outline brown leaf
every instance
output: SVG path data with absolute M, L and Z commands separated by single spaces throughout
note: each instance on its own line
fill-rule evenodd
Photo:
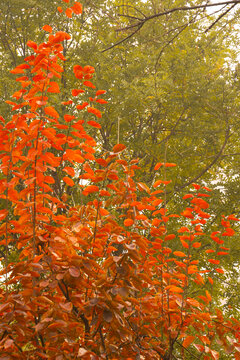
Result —
M 80 272 L 78 268 L 74 267 L 70 267 L 69 270 L 69 272 L 71 276 L 76 278 L 80 276 Z
M 88 349 L 87 351 L 86 349 L 81 347 L 80 349 L 79 347 L 78 356 L 83 356 L 87 354 L 88 353 Z
M 106 322 L 110 323 L 112 321 L 113 315 L 111 311 L 107 309 L 105 309 L 103 313 L 103 318 Z
M 71 302 L 67 302 L 69 303 L 59 303 L 60 307 L 66 311 L 69 312 L 73 311 L 72 310 L 72 308 L 73 306 Z

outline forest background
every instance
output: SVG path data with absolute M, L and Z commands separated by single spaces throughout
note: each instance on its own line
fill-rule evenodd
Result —
M 29 53 L 27 42 L 30 38 L 38 43 L 45 41 L 41 26 L 52 23 L 54 31 L 64 31 L 72 33 L 72 41 L 64 43 L 64 56 L 68 59 L 64 64 L 64 70 L 72 69 L 73 65 L 77 63 L 93 65 L 96 71 L 94 83 L 98 89 L 109 89 L 105 97 L 109 103 L 102 108 L 103 118 L 101 123 L 102 127 L 95 136 L 101 152 L 110 151 L 115 143 L 123 143 L 127 146 L 126 159 L 139 158 L 141 167 L 137 175 L 140 181 L 144 182 L 150 186 L 154 181 L 154 167 L 157 161 L 167 161 L 177 163 L 177 167 L 171 170 L 172 183 L 168 187 L 166 202 L 171 213 L 178 213 L 183 207 L 182 195 L 191 184 L 197 182 L 213 189 L 210 203 L 215 215 L 211 222 L 211 229 L 218 223 L 222 214 L 234 214 L 239 217 L 240 180 L 239 117 L 240 105 L 239 101 L 240 81 L 239 50 L 239 30 L 240 6 L 235 2 L 228 5 L 224 4 L 211 11 L 203 7 L 187 11 L 181 10 L 159 16 L 153 16 L 172 8 L 193 7 L 202 5 L 202 1 L 139 1 L 123 0 L 119 1 L 97 0 L 82 1 L 83 9 L 81 16 L 69 19 L 56 13 L 57 2 L 45 0 L 9 0 L 0 3 L 0 54 L 0 83 L 1 115 L 7 118 L 10 108 L 5 102 L 15 92 L 15 80 L 9 69 L 18 66 Z M 223 305 L 226 313 L 239 316 L 239 259 L 240 247 L 237 235 L 227 239 L 226 246 L 230 247 L 230 255 L 222 260 L 225 273 L 214 289 L 215 302 Z M 61 80 L 63 92 L 59 95 L 55 94 L 57 104 L 66 100 L 70 91 L 74 86 L 75 79 L 73 75 L 63 76 Z M 154 17 L 143 22 L 149 15 Z M 236 235 L 239 225 L 235 225 Z M 13 250 L 11 254 L 13 260 L 15 255 Z

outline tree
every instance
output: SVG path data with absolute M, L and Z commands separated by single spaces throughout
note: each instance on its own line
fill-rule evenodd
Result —
M 165 161 L 155 164 L 156 178 L 152 189 L 142 182 L 134 180 L 134 173 L 138 169 L 137 162 L 122 154 L 126 146 L 119 143 L 103 154 L 98 144 L 87 132 L 87 128 L 101 129 L 101 111 L 97 108 L 106 102 L 101 96 L 105 94 L 105 90 L 96 90 L 93 81 L 94 67 L 75 65 L 73 69 L 77 84 L 71 92 L 71 99 L 56 104 L 56 97 L 60 93 L 61 80 L 64 68 L 58 61 L 65 62 L 63 43 L 70 40 L 71 36 L 62 30 L 52 34 L 52 27 L 46 24 L 42 29 L 49 34 L 47 41 L 38 45 L 32 41 L 27 42 L 32 54 L 12 70 L 20 87 L 14 94 L 15 101 L 7 101 L 12 107 L 13 115 L 5 120 L 1 116 L 1 167 L 2 177 L 0 185 L 5 208 L 0 211 L 1 222 L 0 229 L 3 262 L 1 295 L 0 352 L 2 359 L 125 359 L 184 359 L 200 358 L 204 353 L 204 359 L 216 359 L 225 357 L 239 359 L 239 321 L 231 316 L 226 320 L 220 310 L 214 308 L 213 288 L 224 272 L 219 264 L 222 256 L 227 255 L 228 249 L 224 244 L 224 239 L 235 235 L 231 223 L 239 221 L 234 215 L 223 217 L 219 229 L 208 235 L 204 233 L 211 215 L 207 201 L 210 189 L 194 184 L 194 189 L 183 198 L 190 203 L 180 215 L 170 213 L 167 208 L 166 198 L 169 173 L 176 164 Z M 68 18 L 82 13 L 81 3 L 64 0 L 66 4 L 64 11 Z M 201 255 L 205 261 L 202 267 L 198 264 L 199 251 L 203 248 L 202 241 L 208 249 Z M 92 116 L 86 122 L 79 118 L 79 110 Z M 81 93 L 88 95 L 84 102 L 78 102 Z M 60 6 L 57 11 L 64 12 Z M 15 250 L 15 259 L 11 258 Z
M 134 37 L 105 53 L 100 52 L 124 37 L 126 32 L 115 33 L 115 29 L 120 27 L 118 14 L 129 16 L 122 16 L 124 26 L 128 25 L 129 17 L 158 13 L 163 8 L 175 7 L 174 3 L 154 1 L 143 2 L 139 0 L 119 1 L 92 1 L 84 6 L 80 17 L 63 19 L 59 13 L 55 15 L 54 6 L 59 6 L 53 2 L 40 1 L 36 4 L 32 2 L 9 0 L 0 4 L 2 36 L 1 51 L 2 74 L 1 91 L 2 100 L 9 99 L 15 88 L 14 75 L 8 72 L 9 64 L 21 64 L 26 54 L 30 56 L 27 40 L 31 38 L 38 43 L 44 41 L 45 34 L 41 33 L 41 27 L 46 23 L 54 23 L 54 31 L 71 29 L 73 36 L 71 41 L 63 43 L 66 60 L 63 66 L 67 72 L 75 64 L 80 62 L 84 66 L 90 63 L 96 68 L 95 83 L 98 88 L 109 88 L 105 99 L 110 100 L 107 106 L 101 108 L 104 112 L 100 131 L 93 136 L 104 151 L 110 151 L 115 143 L 124 141 L 128 158 L 139 158 L 141 167 L 137 172 L 140 181 L 146 182 L 148 186 L 154 183 L 155 175 L 154 166 L 157 161 L 164 161 L 164 157 L 178 164 L 178 169 L 172 169 L 172 182 L 168 187 L 166 198 L 169 210 L 174 213 L 179 213 L 183 207 L 182 197 L 189 183 L 199 181 L 203 186 L 209 183 L 214 190 L 211 205 L 215 214 L 213 226 L 217 227 L 223 213 L 238 213 L 239 183 L 239 148 L 238 144 L 239 132 L 239 85 L 237 67 L 237 35 L 233 25 L 239 22 L 237 10 L 233 13 L 235 18 L 224 16 L 207 33 L 203 33 L 217 17 L 208 15 L 199 22 L 199 16 L 204 14 L 201 8 L 198 13 L 186 11 L 175 12 L 168 16 L 148 21 Z M 235 293 L 236 271 L 239 265 L 239 245 L 234 236 L 229 242 L 231 262 L 227 256 L 223 266 L 232 277 L 230 282 L 226 275 L 225 282 L 234 285 L 229 294 Z M 69 71 L 68 76 L 62 77 L 62 92 L 54 95 L 56 104 L 66 100 L 74 85 L 75 79 Z M 3 117 L 7 118 L 10 106 L 3 101 L 1 104 Z M 231 297 L 230 302 L 234 309 L 238 306 L 236 302 L 237 297 Z M 77 200 L 78 193 L 74 191 L 71 195 L 74 204 Z M 218 294 L 225 291 L 225 287 L 215 289 Z M 186 7 L 185 0 L 178 4 Z M 64 115 L 63 109 L 58 109 L 61 115 Z M 16 253 L 10 252 L 13 259 Z

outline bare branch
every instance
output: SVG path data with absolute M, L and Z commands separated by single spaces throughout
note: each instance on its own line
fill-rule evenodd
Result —
M 186 6 L 178 7 L 161 12 L 147 17 L 136 23 L 123 28 L 118 29 L 123 31 L 126 30 L 136 27 L 137 27 L 141 24 L 143 24 L 150 20 L 154 19 L 155 18 L 170 14 L 171 13 L 178 11 L 187 11 L 199 9 L 204 9 L 208 7 L 219 6 L 227 5 L 229 4 L 233 4 L 235 5 L 240 4 L 240 0 L 232 0 L 228 1 L 201 5 L 190 6 Z
M 140 23 L 140 24 L 136 30 L 132 33 L 123 39 L 109 47 L 103 50 L 102 53 L 103 53 L 122 43 L 127 40 L 131 38 L 134 34 L 138 32 L 143 25 L 143 24 Z
M 219 16 L 205 31 L 206 34 L 211 28 L 215 26 L 217 22 L 229 12 L 238 4 L 233 4 L 232 6 L 225 11 L 220 15 Z
M 181 186 L 176 188 L 177 192 L 178 191 L 197 181 L 200 178 L 215 164 L 222 155 L 224 150 L 231 135 L 229 125 L 227 125 L 227 128 L 225 134 L 225 139 L 223 144 L 219 151 L 215 157 L 209 165 L 208 165 L 196 176 Z
M 199 9 L 205 9 L 211 7 L 215 7 L 220 6 L 225 7 L 232 4 L 232 5 L 229 9 L 219 16 L 216 20 L 206 31 L 207 32 L 224 16 L 238 4 L 240 4 L 240 0 L 231 0 L 227 1 L 214 3 L 206 3 L 201 5 L 189 6 L 185 6 L 173 8 L 153 15 L 147 16 L 143 15 L 145 16 L 134 24 L 123 27 L 116 30 L 117 32 L 122 31 L 124 31 L 136 28 L 138 28 L 129 35 L 123 39 L 102 51 L 102 53 L 111 49 L 127 40 L 137 33 L 140 29 L 147 21 L 166 15 L 176 12 L 181 11 L 189 11 Z M 127 15 L 120 15 L 122 16 L 126 16 Z

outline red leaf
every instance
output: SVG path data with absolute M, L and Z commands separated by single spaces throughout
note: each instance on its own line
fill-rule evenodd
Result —
M 52 33 L 52 27 L 48 25 L 44 25 L 42 28 L 43 30 L 47 32 Z
M 110 310 L 106 310 L 106 308 L 103 312 L 103 318 L 106 322 L 110 323 L 112 321 L 113 315 L 111 311 Z
M 47 92 L 52 93 L 60 93 L 60 89 L 58 83 L 54 82 L 50 82 L 49 86 L 50 85 L 47 90 Z
M 88 105 L 88 102 L 83 102 L 80 106 L 80 104 L 75 107 L 79 110 L 82 110 L 84 108 Z
M 224 270 L 223 270 L 220 268 L 216 268 L 216 270 L 215 268 L 216 272 L 221 273 L 219 274 L 224 274 Z
M 99 191 L 99 187 L 95 185 L 90 185 L 86 187 L 82 193 L 82 194 L 86 196 L 91 193 L 97 192 Z
M 181 257 L 186 257 L 186 254 L 180 251 L 175 251 L 172 253 L 176 256 Z
M 70 178 L 68 177 L 63 177 L 63 181 L 68 185 L 71 186 L 71 187 L 75 185 L 74 181 Z
M 70 302 L 66 303 L 59 303 L 60 307 L 67 312 L 71 312 L 73 307 L 72 303 Z
M 102 116 L 100 110 L 97 109 L 92 107 L 88 107 L 88 109 L 87 109 L 89 113 L 93 113 L 95 115 L 99 118 L 103 117 Z
M 92 82 L 88 81 L 84 81 L 83 84 L 88 87 L 95 89 L 97 87 L 93 85 Z
M 160 167 L 164 165 L 164 163 L 157 163 L 154 168 L 154 170 L 158 170 Z
M 124 225 L 127 227 L 132 226 L 134 223 L 135 222 L 131 219 L 129 218 L 124 220 Z
M 191 194 L 187 194 L 183 196 L 183 199 L 193 198 L 193 195 Z
M 87 354 L 88 352 L 89 351 L 81 347 L 80 349 L 79 347 L 78 353 L 78 357 L 81 357 Z
M 116 153 L 122 152 L 125 148 L 126 150 L 126 146 L 123 144 L 116 144 L 113 148 L 113 152 Z
M 73 168 L 69 167 L 66 167 L 62 170 L 65 171 L 69 176 L 74 177 L 75 175 L 75 170 Z
M 34 49 L 35 50 L 37 50 L 38 47 L 36 43 L 30 40 L 27 42 L 27 46 Z
M 195 336 L 190 335 L 188 336 L 184 339 L 184 340 L 182 344 L 182 346 L 186 348 L 195 340 Z
M 99 128 L 100 130 L 101 126 L 99 123 L 98 123 L 92 120 L 91 120 L 87 122 L 90 126 L 97 128 Z
M 190 232 L 190 230 L 186 227 L 182 227 L 177 231 L 180 233 L 186 232 Z
M 12 339 L 7 339 L 4 343 L 4 349 L 6 349 L 6 350 L 13 346 L 14 342 L 14 340 Z
M 109 102 L 103 99 L 98 99 L 95 101 L 101 104 L 106 104 Z
M 76 15 L 78 15 L 82 13 L 82 6 L 79 2 L 75 2 L 73 6 L 71 8 Z
M 212 259 L 208 259 L 209 262 L 213 264 L 217 264 L 217 266 L 220 262 L 220 260 Z
M 72 16 L 73 10 L 71 8 L 67 8 L 65 12 L 65 13 L 68 18 L 72 18 Z
M 49 107 L 45 107 L 44 110 L 45 114 L 54 118 L 58 118 L 57 119 L 59 118 L 59 114 L 58 113 L 54 108 L 55 107 L 50 106 Z
M 192 247 L 196 248 L 200 248 L 201 247 L 201 243 L 199 242 L 194 242 L 192 245 Z
M 97 90 L 95 95 L 98 96 L 106 93 L 106 90 Z
M 81 93 L 84 93 L 85 91 L 86 90 L 78 89 L 72 89 L 72 91 L 71 91 L 73 96 L 77 96 Z
M 70 267 L 69 270 L 69 272 L 72 277 L 76 277 L 76 278 L 80 276 L 80 272 L 78 268 L 74 267 Z
M 64 116 L 64 120 L 67 122 L 71 122 L 71 120 L 75 119 L 75 116 L 73 115 L 65 114 Z
M 165 163 L 164 166 L 167 167 L 174 167 L 177 165 L 174 163 Z
M 183 292 L 183 288 L 182 290 L 181 288 L 174 285 L 169 285 L 168 287 L 167 285 L 165 289 L 170 291 L 173 292 L 178 293 L 182 293 Z

